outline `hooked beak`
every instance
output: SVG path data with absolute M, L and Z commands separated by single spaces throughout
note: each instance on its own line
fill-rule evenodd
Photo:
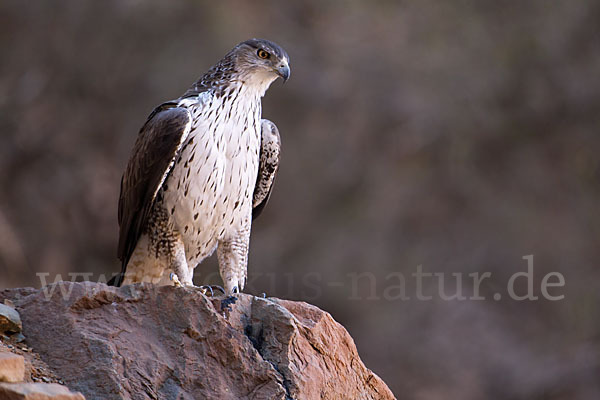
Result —
M 288 63 L 284 60 L 281 64 L 276 70 L 277 75 L 278 75 L 283 78 L 284 83 L 289 79 L 290 73 L 290 69 Z

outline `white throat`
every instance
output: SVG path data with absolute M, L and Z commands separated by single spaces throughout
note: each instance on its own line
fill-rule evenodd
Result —
M 277 78 L 277 76 L 270 72 L 266 71 L 255 72 L 254 73 L 245 75 L 240 78 L 244 82 L 243 85 L 242 90 L 246 89 L 249 92 L 257 93 L 259 97 L 263 97 L 266 91 L 270 86 Z

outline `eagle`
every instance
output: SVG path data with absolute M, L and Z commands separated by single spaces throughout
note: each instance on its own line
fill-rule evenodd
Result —
M 139 282 L 193 286 L 193 271 L 198 264 L 217 250 L 219 270 L 227 294 L 243 291 L 246 280 L 251 223 L 261 212 L 269 199 L 279 164 L 281 143 L 278 129 L 274 123 L 261 117 L 261 100 L 271 83 L 280 77 L 286 82 L 290 75 L 289 58 L 285 50 L 274 42 L 263 39 L 251 39 L 238 44 L 189 88 L 180 98 L 162 103 L 152 111 L 139 132 L 121 182 L 118 210 L 119 233 L 118 256 L 122 263 L 121 272 L 108 283 L 117 286 Z

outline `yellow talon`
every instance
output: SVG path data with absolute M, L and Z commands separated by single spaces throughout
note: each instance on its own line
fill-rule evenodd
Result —
M 170 276 L 170 280 L 173 281 L 174 286 L 178 287 L 182 287 L 183 286 L 180 281 L 178 277 L 175 273 L 171 273 Z

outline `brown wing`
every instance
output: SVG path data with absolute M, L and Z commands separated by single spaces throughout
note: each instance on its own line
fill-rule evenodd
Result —
M 281 143 L 279 132 L 275 124 L 269 120 L 263 119 L 261 122 L 261 145 L 259 159 L 259 166 L 257 178 L 253 195 L 253 203 L 252 218 L 255 219 L 259 216 L 267 203 L 270 197 L 274 181 L 279 167 Z
M 129 260 L 143 231 L 156 196 L 167 177 L 189 133 L 191 124 L 191 118 L 187 109 L 176 106 L 176 103 L 165 103 L 155 109 L 151 114 L 139 133 L 131 156 L 121 182 L 121 190 L 118 211 L 118 219 L 120 228 L 119 235 L 118 256 L 122 263 L 121 274 L 116 277 L 113 283 L 117 286 L 121 284 Z

